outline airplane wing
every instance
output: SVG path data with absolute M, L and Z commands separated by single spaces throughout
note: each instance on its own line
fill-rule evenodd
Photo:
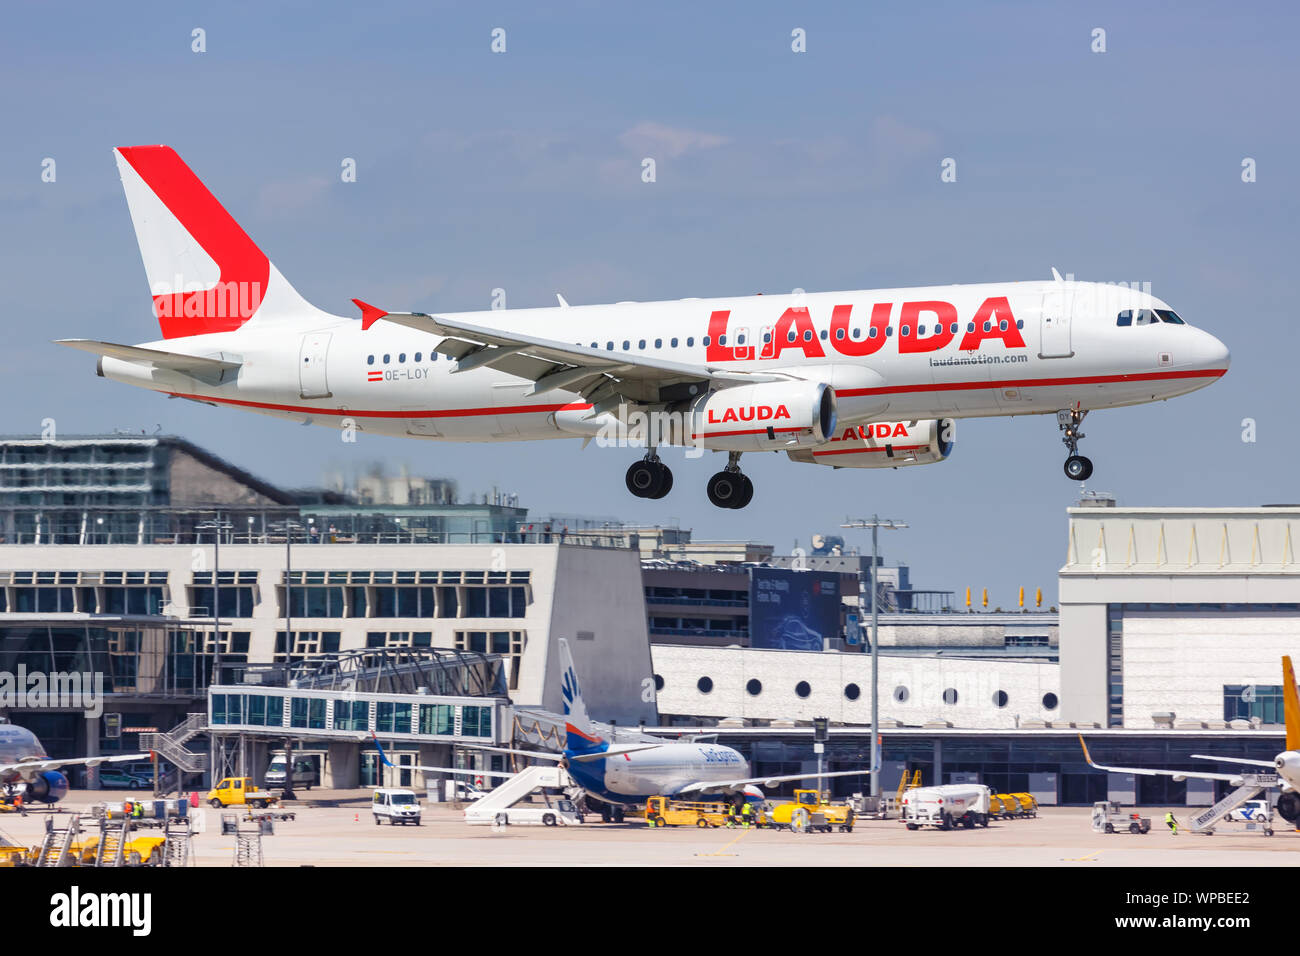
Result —
M 1148 776 L 1167 776 L 1179 781 L 1186 779 L 1205 779 L 1222 780 L 1239 786 L 1242 782 L 1242 774 L 1226 774 L 1191 771 L 1180 771 L 1127 767 L 1117 767 L 1098 764 L 1093 761 L 1090 755 L 1081 735 L 1079 735 L 1080 742 L 1084 752 L 1086 762 L 1093 768 L 1109 772 L 1126 773 Z
M 788 775 L 757 777 L 724 781 L 709 781 L 695 782 L 678 789 L 674 795 L 692 792 L 707 792 L 715 790 L 730 790 L 749 785 L 772 786 L 778 783 L 789 781 L 811 779 L 821 777 L 825 778 L 864 775 L 870 772 L 869 770 L 855 771 L 829 772 L 820 774 L 814 772 Z
M 29 781 L 35 774 L 50 770 L 54 770 L 66 766 L 79 765 L 94 767 L 104 763 L 111 763 L 152 759 L 149 753 L 62 759 L 34 759 L 5 764 L 0 764 L 0 775 L 17 773 L 22 780 Z
M 1192 758 L 1239 764 L 1267 768 L 1271 770 L 1277 769 L 1275 761 L 1260 760 L 1236 757 L 1231 757 L 1196 754 L 1192 754 Z
M 55 343 L 99 355 L 142 364 L 150 364 L 155 367 L 180 372 L 212 384 L 219 384 L 223 381 L 230 381 L 242 363 L 224 359 L 196 356 L 167 351 L 85 339 L 59 339 Z
M 596 402 L 622 395 L 641 401 L 673 400 L 660 392 L 677 384 L 683 399 L 695 395 L 690 386 L 750 384 L 789 380 L 792 376 L 776 373 L 752 373 L 706 365 L 696 365 L 625 353 L 617 353 L 520 333 L 468 324 L 442 316 L 419 313 L 389 313 L 354 298 L 363 315 L 363 330 L 381 319 L 444 337 L 435 350 L 457 360 L 457 372 L 489 366 L 536 383 L 525 398 L 562 388 Z

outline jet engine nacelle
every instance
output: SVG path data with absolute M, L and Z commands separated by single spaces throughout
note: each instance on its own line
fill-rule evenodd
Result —
M 1280 753 L 1275 760 L 1275 765 L 1281 778 L 1294 787 L 1300 789 L 1300 751 L 1293 750 Z
M 32 779 L 27 781 L 24 796 L 25 802 L 41 802 L 49 804 L 55 803 L 64 798 L 68 791 L 69 783 L 65 775 L 57 771 L 45 771 L 38 774 Z
M 691 441 L 710 449 L 742 451 L 777 450 L 793 446 L 822 444 L 835 433 L 837 415 L 834 389 L 825 383 L 805 382 L 778 382 L 725 388 L 708 394 L 696 402 L 691 411 Z
M 1289 790 L 1281 793 L 1277 802 L 1276 808 L 1280 816 L 1288 822 L 1294 824 L 1300 824 L 1300 792 Z
M 926 464 L 945 460 L 951 453 L 954 443 L 955 423 L 950 419 L 937 420 L 884 422 L 845 426 L 829 441 L 816 447 L 795 449 L 787 452 L 792 460 L 827 465 L 835 467 L 878 468 Z

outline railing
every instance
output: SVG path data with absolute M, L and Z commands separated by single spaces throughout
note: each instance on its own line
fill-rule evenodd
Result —
M 171 730 L 163 733 L 141 733 L 139 737 L 141 747 L 153 751 L 175 765 L 183 773 L 202 773 L 209 769 L 209 755 L 191 752 L 183 744 L 207 728 L 207 713 L 191 713 L 179 724 Z

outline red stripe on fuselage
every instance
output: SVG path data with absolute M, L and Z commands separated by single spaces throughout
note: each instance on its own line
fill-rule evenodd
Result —
M 1227 369 L 1202 369 L 1194 370 L 1131 374 L 1031 379 L 1018 379 L 944 383 L 933 383 L 887 387 L 836 390 L 837 397 L 856 397 L 878 395 L 1000 388 L 1024 388 L 1168 380 L 1174 379 L 1208 377 L 1221 377 Z
M 344 417 L 383 418 L 420 418 L 465 417 L 512 414 L 549 413 L 565 410 L 583 410 L 593 407 L 587 403 L 573 403 L 529 406 L 525 405 L 455 409 L 411 410 L 400 411 L 388 410 L 339 409 L 251 401 L 182 393 L 167 393 L 176 397 L 243 407 Z

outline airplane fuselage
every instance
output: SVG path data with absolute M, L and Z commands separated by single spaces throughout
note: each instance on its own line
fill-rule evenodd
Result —
M 575 783 L 602 800 L 624 804 L 641 804 L 650 796 L 675 794 L 693 784 L 734 780 L 750 776 L 748 762 L 735 749 L 714 744 L 666 743 L 652 749 L 611 756 L 596 760 L 569 761 L 568 770 Z
M 1182 323 L 1116 324 L 1121 310 L 1168 309 L 1146 293 L 1095 283 L 1028 282 L 550 308 L 447 315 L 449 319 L 509 330 L 612 353 L 751 372 L 779 372 L 833 386 L 840 423 L 1052 413 L 1063 408 L 1099 409 L 1162 400 L 1195 390 L 1216 380 L 1227 368 L 1228 352 L 1214 336 Z M 210 385 L 182 372 L 106 357 L 100 363 L 105 376 L 174 395 L 303 422 L 383 434 L 455 441 L 509 441 L 572 437 L 590 430 L 581 423 L 591 407 L 581 395 L 558 389 L 530 396 L 534 382 L 488 367 L 457 372 L 457 361 L 435 351 L 442 338 L 381 320 L 363 332 L 360 322 L 319 313 L 319 321 L 261 323 L 257 316 L 234 331 L 166 339 L 146 346 L 194 355 L 233 357 L 242 364 L 233 380 Z

